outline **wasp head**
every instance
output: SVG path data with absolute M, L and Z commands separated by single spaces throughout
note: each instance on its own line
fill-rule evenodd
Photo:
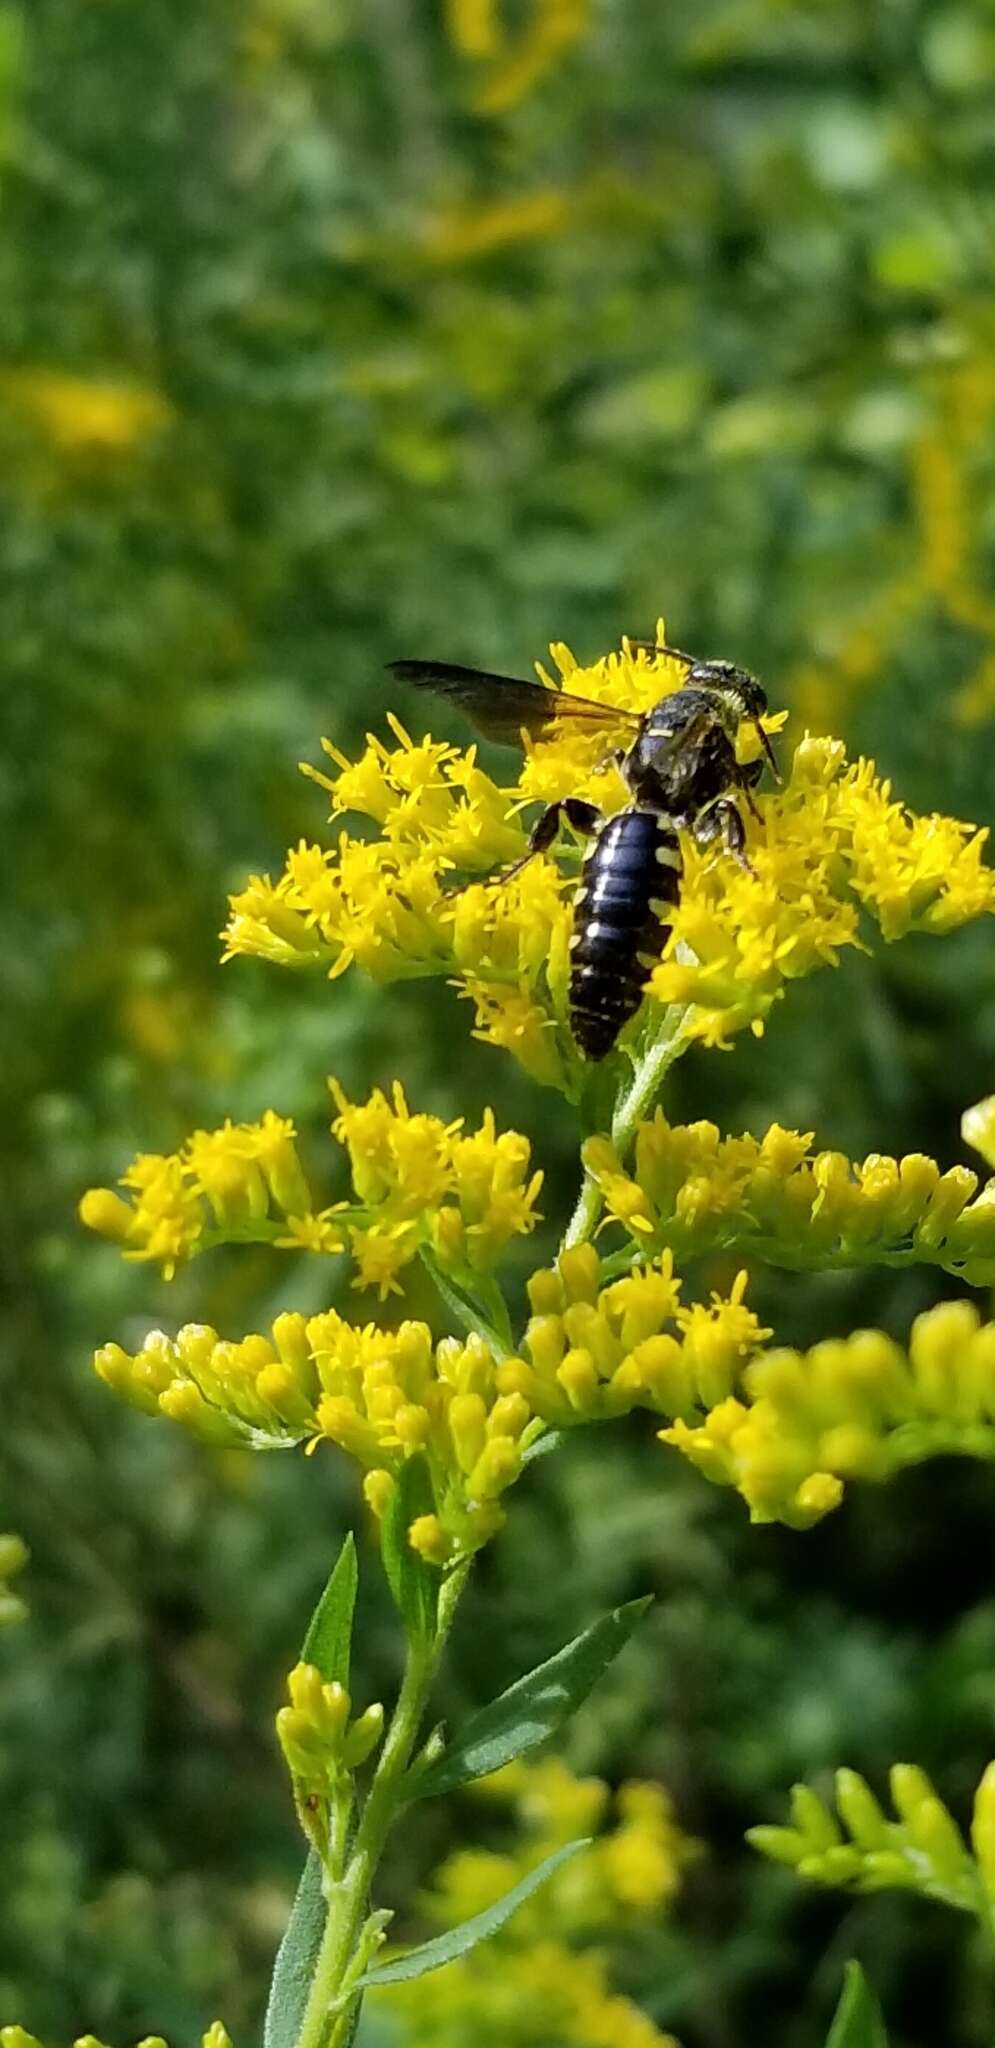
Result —
M 744 718 L 755 725 L 768 762 L 776 779 L 780 780 L 772 745 L 761 724 L 762 717 L 769 707 L 766 692 L 758 680 L 748 671 L 730 662 L 719 660 L 694 662 L 687 677 L 688 682 L 708 690 L 718 699 L 730 718 L 733 728 Z

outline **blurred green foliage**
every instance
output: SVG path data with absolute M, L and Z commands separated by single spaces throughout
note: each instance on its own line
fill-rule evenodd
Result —
M 570 1199 L 576 1138 L 564 1110 L 473 1042 L 449 992 L 315 984 L 216 962 L 225 891 L 322 821 L 294 766 L 325 730 L 346 747 L 396 708 L 383 661 L 423 653 L 520 670 L 561 636 L 587 657 L 665 614 L 681 642 L 755 666 L 778 701 L 872 751 L 911 801 L 995 823 L 995 275 L 995 14 L 989 0 L 680 0 L 576 6 L 562 34 L 547 0 L 492 10 L 417 0 L 5 0 L 0 9 L 0 816 L 3 842 L 2 1513 L 32 1551 L 18 1586 L 32 1613 L 2 1638 L 0 2014 L 46 2034 L 191 2037 L 215 2011 L 249 2041 L 301 1855 L 270 1729 L 282 1679 L 355 1498 L 337 1463 L 214 1456 L 120 1411 L 88 1371 L 91 1344 L 192 1315 L 241 1330 L 304 1298 L 313 1276 L 259 1252 L 198 1267 L 171 1288 L 80 1237 L 72 1211 L 81 1188 L 198 1124 L 278 1108 L 317 1129 L 330 1068 L 354 1095 L 398 1072 L 419 1107 L 476 1113 L 489 1097 L 538 1141 L 552 1220 Z M 912 1900 L 811 1898 L 742 1847 L 746 1825 L 780 1815 L 788 1782 L 849 1763 L 878 1783 L 895 1755 L 922 1762 L 960 1815 L 995 1745 L 995 1606 L 988 1567 L 995 1473 L 931 1465 L 801 1536 L 746 1527 L 739 1504 L 668 1460 L 635 1421 L 536 1464 L 466 1603 L 440 1709 L 477 1703 L 606 1604 L 655 1589 L 658 1616 L 578 1721 L 570 1759 L 613 1778 L 659 1772 L 708 1849 L 677 1922 L 626 1956 L 626 1986 L 691 2048 L 821 2042 L 846 1953 L 860 1952 L 900 2044 L 989 2042 L 995 1993 L 967 1929 Z M 995 963 L 982 929 L 858 960 L 797 990 L 760 1044 L 686 1060 L 669 1111 L 759 1129 L 773 1115 L 848 1150 L 919 1148 L 957 1159 L 960 1108 L 994 1086 Z M 877 1322 L 897 1331 L 946 1285 L 935 1273 L 768 1281 L 762 1307 L 789 1342 Z M 401 1900 L 474 1815 L 433 1810 L 398 1845 L 389 1882 Z M 368 1571 L 358 1691 L 376 1698 L 392 1684 L 395 1638 Z M 505 50 L 475 52 L 472 16 L 505 24 Z

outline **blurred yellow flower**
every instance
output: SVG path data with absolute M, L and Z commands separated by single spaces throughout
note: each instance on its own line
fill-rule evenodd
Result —
M 677 1823 L 668 1794 L 660 1784 L 640 1780 L 621 1787 L 614 1816 L 608 1785 L 596 1778 L 578 1779 L 557 1756 L 532 1763 L 518 1760 L 473 1787 L 477 1796 L 508 1808 L 521 1837 L 508 1851 L 458 1849 L 440 1866 L 420 1904 L 428 1921 L 446 1929 L 485 1909 L 564 1842 L 586 1832 L 596 1837 L 590 1848 L 555 1872 L 535 1898 L 525 1903 L 496 1938 L 438 1973 L 375 1995 L 387 2009 L 402 2014 L 413 2048 L 473 2039 L 528 2048 L 574 2048 L 676 2048 L 632 2003 L 610 1991 L 605 1957 L 578 1944 L 640 1925 L 652 1926 L 673 1905 L 686 1868 L 701 1852 Z
M 117 454 L 139 447 L 173 422 L 173 408 L 162 394 L 149 388 L 111 380 L 93 379 L 56 371 L 26 369 L 7 372 L 0 381 L 0 393 L 57 448 L 71 454 Z
M 478 113 L 494 116 L 508 112 L 526 98 L 573 44 L 582 38 L 590 24 L 590 0 L 532 0 L 531 18 L 511 46 L 494 0 L 448 0 L 447 18 L 451 40 L 462 55 L 490 67 L 474 93 L 472 103 Z

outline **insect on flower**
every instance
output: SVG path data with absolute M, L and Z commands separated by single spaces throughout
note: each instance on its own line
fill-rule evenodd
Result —
M 533 826 L 524 857 L 494 879 L 502 883 L 534 857 L 549 852 L 564 821 L 589 843 L 575 900 L 569 1002 L 571 1028 L 582 1056 L 595 1061 L 604 1058 L 639 1007 L 647 980 L 668 938 L 667 910 L 678 902 L 682 868 L 678 830 L 688 830 L 700 847 L 716 841 L 749 872 L 745 825 L 738 798 L 758 817 L 751 793 L 763 771 L 762 759 L 743 767 L 736 758 L 735 737 L 741 719 L 754 723 L 775 778 L 777 767 L 772 745 L 760 722 L 768 707 L 764 689 L 749 672 L 725 660 L 704 661 L 660 643 L 630 640 L 629 645 L 682 663 L 686 671 L 684 684 L 642 715 L 532 683 L 442 662 L 399 660 L 388 665 L 397 678 L 455 703 L 487 740 L 520 745 L 523 733 L 542 739 L 563 722 L 614 741 L 602 765 L 616 764 L 633 801 L 608 818 L 589 802 L 571 796 L 546 806 Z

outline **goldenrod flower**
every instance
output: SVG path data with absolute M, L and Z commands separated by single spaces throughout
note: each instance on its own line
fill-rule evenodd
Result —
M 309 1231 L 321 1240 L 322 1250 L 340 1250 L 345 1241 L 326 1213 L 319 1217 L 312 1215 L 310 1194 L 296 1149 L 293 1123 L 269 1110 L 257 1124 L 234 1124 L 229 1120 L 217 1131 L 195 1131 L 176 1155 L 138 1155 L 119 1183 L 136 1197 L 131 1204 L 107 1188 L 89 1189 L 79 1203 L 83 1224 L 119 1243 L 125 1258 L 159 1261 L 168 1279 L 182 1261 L 215 1244 L 234 1240 L 296 1242 L 294 1223 L 303 1238 Z
M 593 1247 L 587 1244 L 561 1254 L 555 1269 L 536 1273 L 527 1285 L 533 1313 L 526 1326 L 520 1354 L 498 1365 L 494 1379 L 500 1390 L 523 1397 L 531 1413 L 559 1426 L 625 1414 L 638 1407 L 672 1416 L 690 1415 L 727 1396 L 738 1383 L 745 1365 L 769 1334 L 743 1302 L 746 1274 L 740 1274 L 728 1299 L 713 1296 L 710 1303 L 683 1305 L 670 1254 L 603 1287 L 599 1287 L 599 1261 Z
M 392 717 L 393 747 L 372 736 L 355 764 L 323 742 L 339 773 L 331 778 L 306 770 L 332 793 L 333 817 L 355 811 L 378 829 L 378 840 L 341 833 L 333 850 L 303 843 L 290 853 L 280 879 L 255 878 L 231 902 L 224 957 L 254 953 L 284 966 L 322 965 L 333 978 L 355 963 L 381 982 L 426 975 L 448 975 L 474 1004 L 476 1035 L 511 1051 L 533 1077 L 576 1098 L 584 1077 L 566 1015 L 572 900 L 581 849 L 564 846 L 559 861 L 537 858 L 508 883 L 477 882 L 524 852 L 523 806 L 580 796 L 610 815 L 631 801 L 617 769 L 605 762 L 604 743 L 566 723 L 550 738 L 529 742 L 516 783 L 500 786 L 479 767 L 476 748 L 412 740 Z M 839 741 L 807 737 L 796 747 L 786 786 L 758 798 L 763 821 L 749 828 L 750 873 L 715 848 L 701 849 L 683 835 L 684 875 L 669 942 L 649 982 L 645 1017 L 651 1033 L 664 1005 L 684 1005 L 683 1036 L 721 1045 L 747 1025 L 758 1033 L 789 981 L 838 961 L 842 948 L 862 945 L 861 918 L 869 916 L 888 942 L 913 929 L 941 933 L 995 909 L 995 878 L 983 862 L 985 833 L 945 816 L 915 817 L 863 759 L 849 767 Z M 627 712 L 642 712 L 682 685 L 687 671 L 672 657 L 627 644 L 583 669 L 559 643 L 551 651 L 565 689 Z M 739 744 L 744 762 L 757 752 L 757 735 L 744 727 Z M 784 720 L 778 713 L 764 722 L 774 732 Z
M 841 742 L 806 737 L 796 749 L 786 788 L 760 800 L 764 825 L 750 841 L 751 874 L 690 844 L 685 850 L 685 875 L 667 954 L 652 976 L 652 989 L 661 1001 L 692 1004 L 685 1030 L 716 1045 L 747 1025 L 758 1033 L 787 982 L 837 961 L 841 948 L 860 945 L 860 910 L 870 914 L 887 942 L 914 930 L 942 933 L 995 910 L 995 875 L 982 863 L 987 833 L 945 816 L 913 816 L 865 760 L 848 767 Z
M 523 1453 L 541 1428 L 522 1397 L 501 1387 L 494 1358 L 480 1337 L 433 1339 L 425 1323 L 404 1322 L 394 1331 L 354 1327 L 332 1310 L 309 1318 L 289 1312 L 275 1319 L 271 1337 L 252 1335 L 232 1343 L 205 1325 L 186 1325 L 174 1338 L 153 1330 L 135 1355 L 112 1343 L 95 1353 L 95 1369 L 107 1384 L 145 1414 L 165 1414 L 209 1442 L 275 1449 L 328 1439 L 352 1456 L 367 1473 L 366 1498 L 381 1516 L 405 1458 L 424 1450 L 432 1478 L 436 1512 L 413 1525 L 412 1542 L 440 1565 L 483 1544 L 501 1523 L 500 1497 L 520 1473 Z
M 807 1784 L 793 1787 L 790 1826 L 758 1826 L 748 1830 L 747 1839 L 764 1855 L 791 1868 L 806 1881 L 867 1893 L 887 1889 L 907 1890 L 979 1916 L 989 1932 L 995 1899 L 995 1867 L 992 1860 L 992 1811 L 995 1800 L 995 1765 L 989 1765 L 977 1790 L 971 1831 L 973 1858 L 958 1827 L 924 1771 L 912 1764 L 895 1764 L 890 1771 L 890 1789 L 896 1819 L 885 1814 L 865 1780 L 855 1770 L 841 1769 L 834 1774 L 837 1816 Z
M 400 1083 L 394 1086 L 391 1102 L 377 1089 L 365 1104 L 352 1105 L 334 1079 L 330 1084 L 339 1113 L 331 1129 L 348 1154 L 356 1202 L 316 1207 L 298 1156 L 293 1123 L 269 1110 L 258 1124 L 226 1124 L 218 1130 L 195 1132 L 175 1155 L 140 1155 L 121 1179 L 133 1202 L 107 1189 L 90 1189 L 79 1204 L 83 1223 L 120 1244 L 125 1258 L 157 1260 L 169 1278 L 181 1261 L 220 1242 L 253 1241 L 325 1255 L 350 1250 L 356 1266 L 355 1286 L 376 1286 L 381 1297 L 398 1289 L 397 1274 L 425 1247 L 453 1277 L 471 1276 L 491 1268 L 513 1235 L 528 1234 L 535 1226 L 542 1173 L 531 1173 L 529 1141 L 514 1131 L 499 1132 L 489 1109 L 478 1132 L 465 1134 L 462 1123 L 410 1113 Z
M 679 1418 L 660 1436 L 679 1449 L 711 1480 L 737 1488 L 756 1521 L 780 1520 L 798 1528 L 808 1526 L 837 1505 L 848 1479 L 884 1480 L 908 1465 L 950 1452 L 995 1459 L 995 1330 L 969 1302 L 949 1302 L 924 1313 L 914 1322 L 907 1353 L 879 1331 L 860 1331 L 848 1338 L 822 1342 L 804 1354 L 788 1349 L 770 1349 L 745 1367 L 740 1395 L 721 1397 L 700 1424 Z
M 298 1662 L 287 1678 L 289 1701 L 276 1715 L 277 1735 L 289 1769 L 304 1794 L 327 1797 L 339 1780 L 366 1762 L 382 1736 L 385 1710 L 378 1701 L 353 1718 L 349 1693 L 338 1681 L 325 1682 L 316 1666 Z
M 674 1128 L 658 1108 L 653 1119 L 638 1125 L 632 1167 L 625 1169 L 609 1139 L 594 1136 L 582 1147 L 585 1166 L 600 1188 L 608 1214 L 624 1227 L 641 1259 L 667 1248 L 680 1260 L 711 1250 L 732 1249 L 790 1269 L 822 1269 L 868 1263 L 893 1266 L 932 1262 L 980 1286 L 995 1280 L 995 1180 L 976 1194 L 978 1177 L 962 1165 L 943 1171 L 927 1156 L 913 1153 L 898 1160 L 876 1153 L 855 1164 L 838 1152 L 813 1150 L 813 1135 L 772 1125 L 759 1141 L 748 1134 L 724 1139 L 710 1121 Z M 980 1105 L 964 1118 L 964 1136 L 983 1151 L 988 1125 L 981 1127 L 988 1105 Z
M 542 1173 L 530 1173 L 529 1141 L 514 1131 L 499 1133 L 489 1109 L 478 1132 L 464 1135 L 462 1118 L 448 1124 L 433 1116 L 410 1114 L 400 1083 L 394 1083 L 391 1104 L 378 1089 L 364 1105 L 351 1105 L 336 1081 L 330 1084 L 340 1114 L 331 1128 L 348 1151 L 355 1194 L 377 1219 L 369 1225 L 350 1225 L 350 1241 L 363 1279 L 379 1276 L 382 1295 L 395 1273 L 427 1240 L 447 1270 L 474 1272 L 492 1267 L 513 1235 L 529 1233 L 535 1226 Z

